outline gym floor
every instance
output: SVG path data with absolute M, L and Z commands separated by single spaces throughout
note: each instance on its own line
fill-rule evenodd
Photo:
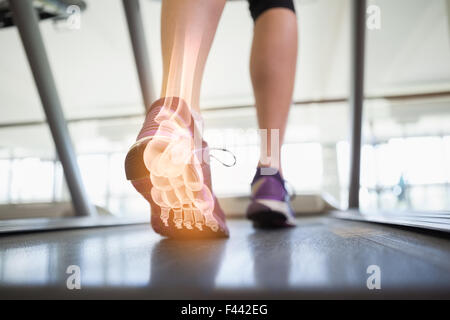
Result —
M 156 234 L 146 225 L 137 225 L 6 235 L 0 236 L 0 298 L 191 298 L 217 298 L 221 299 L 258 298 L 292 299 L 303 298 L 450 298 L 450 239 L 448 235 L 362 222 L 341 220 L 326 216 L 298 218 L 298 228 L 274 231 L 254 230 L 248 221 L 240 220 L 229 220 L 231 236 L 228 240 L 200 241 L 179 241 L 164 239 Z M 70 265 L 80 266 L 81 275 L 81 290 L 68 290 L 66 283 L 69 276 L 66 272 Z M 379 290 L 369 290 L 366 283 L 369 276 L 366 269 L 371 265 L 379 266 L 381 273 Z

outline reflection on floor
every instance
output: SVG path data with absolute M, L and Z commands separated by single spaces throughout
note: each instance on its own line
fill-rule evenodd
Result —
M 201 241 L 175 241 L 161 238 L 144 225 L 63 231 L 4 236 L 0 237 L 0 298 L 243 298 L 315 298 L 450 297 L 450 239 L 434 234 L 420 233 L 410 230 L 359 222 L 338 220 L 326 217 L 300 219 L 298 228 L 285 231 L 254 231 L 246 220 L 230 220 L 231 238 L 227 240 Z M 368 290 L 367 285 L 367 268 L 371 265 L 379 266 L 381 273 L 381 290 Z M 68 290 L 66 282 L 69 276 L 66 271 L 70 265 L 80 266 L 81 275 L 81 290 Z

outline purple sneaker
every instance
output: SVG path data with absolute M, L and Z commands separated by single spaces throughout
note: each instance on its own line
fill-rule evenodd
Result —
M 273 175 L 261 175 L 261 168 L 258 168 L 251 184 L 251 203 L 247 209 L 247 218 L 253 221 L 254 227 L 261 228 L 275 228 L 292 227 L 296 225 L 292 208 L 289 201 L 289 195 L 285 187 L 285 182 L 278 171 Z

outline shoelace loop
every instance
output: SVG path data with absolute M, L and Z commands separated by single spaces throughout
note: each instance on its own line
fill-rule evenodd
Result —
M 209 148 L 210 151 L 220 151 L 230 153 L 233 158 L 233 162 L 232 164 L 228 164 L 221 160 L 217 157 L 212 154 L 210 154 L 210 157 L 214 159 L 226 167 L 232 167 L 236 165 L 237 161 L 237 159 L 233 152 L 232 152 L 229 150 L 224 148 L 220 148 L 214 147 L 213 148 Z
M 219 151 L 226 152 L 232 155 L 233 159 L 233 163 L 229 164 L 228 164 L 221 160 L 217 157 L 210 153 L 209 153 L 209 157 L 214 159 L 224 166 L 227 167 L 233 167 L 237 162 L 237 158 L 234 154 L 234 153 L 229 150 L 225 148 L 209 147 L 204 147 L 199 149 L 195 149 L 191 152 L 194 154 L 199 151 L 208 149 L 209 152 L 212 151 Z

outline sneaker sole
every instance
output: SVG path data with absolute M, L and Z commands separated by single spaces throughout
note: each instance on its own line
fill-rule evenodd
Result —
M 247 218 L 253 222 L 254 227 L 259 228 L 271 228 L 269 229 L 280 228 L 293 227 L 297 224 L 291 214 L 289 206 L 286 202 L 274 200 L 264 199 L 259 199 L 253 201 L 249 206 L 247 210 Z

